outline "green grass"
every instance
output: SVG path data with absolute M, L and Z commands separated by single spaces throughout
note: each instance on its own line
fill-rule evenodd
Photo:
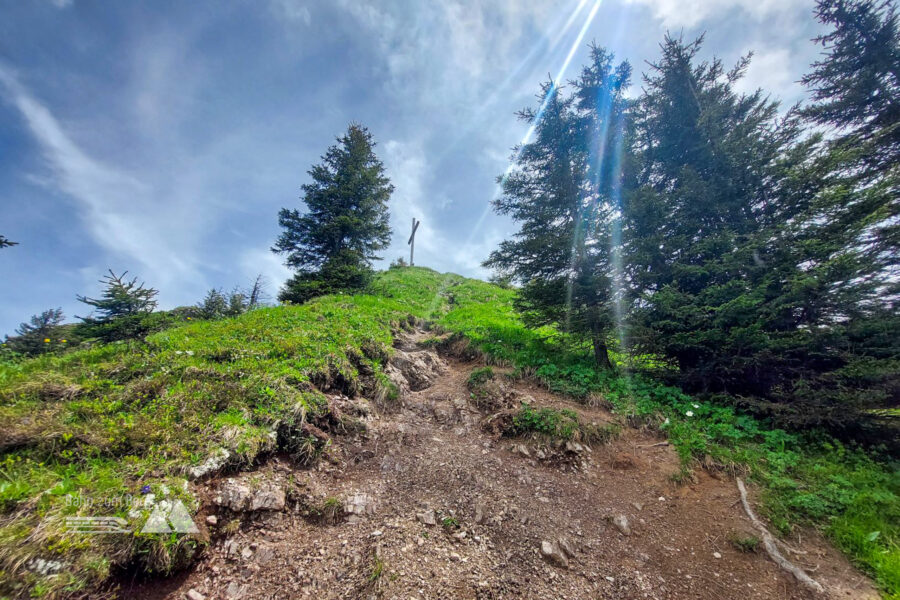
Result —
M 328 403 L 320 390 L 328 388 L 361 393 L 388 402 L 397 395 L 381 372 L 391 351 L 392 332 L 418 319 L 428 320 L 492 364 L 513 366 L 518 374 L 535 377 L 552 390 L 583 400 L 603 399 L 628 422 L 664 431 L 680 455 L 686 473 L 701 463 L 746 474 L 762 487 L 761 512 L 783 533 L 806 523 L 820 528 L 859 565 L 874 576 L 888 597 L 900 598 L 900 474 L 887 458 L 842 445 L 822 434 L 795 434 L 776 429 L 727 405 L 701 402 L 641 375 L 625 377 L 595 371 L 588 351 L 550 329 L 527 330 L 511 306 L 516 291 L 423 268 L 402 268 L 378 274 L 368 295 L 323 297 L 305 305 L 260 309 L 232 319 L 193 322 L 154 334 L 145 341 L 102 345 L 21 361 L 0 358 L 0 526 L 0 595 L 57 597 L 93 589 L 106 579 L 114 565 L 136 564 L 147 570 L 166 573 L 188 562 L 202 542 L 190 536 L 129 535 L 87 536 L 65 531 L 65 516 L 119 515 L 138 530 L 146 516 L 130 517 L 126 508 L 71 503 L 67 498 L 118 498 L 150 484 L 154 495 L 182 498 L 192 511 L 199 505 L 185 484 L 184 471 L 224 447 L 236 466 L 247 465 L 280 446 L 304 461 L 325 449 L 301 433 L 304 420 L 328 420 Z M 523 428 L 568 432 L 569 416 L 530 407 L 517 415 Z M 66 563 L 57 575 L 39 576 L 24 566 L 34 557 Z

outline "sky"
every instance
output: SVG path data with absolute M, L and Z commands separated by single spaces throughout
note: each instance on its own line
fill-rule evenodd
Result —
M 289 273 L 270 248 L 278 233 L 277 214 L 280 207 L 302 208 L 300 185 L 309 181 L 307 171 L 352 121 L 368 126 L 395 190 L 389 204 L 394 239 L 378 268 L 407 253 L 411 217 L 422 220 L 416 236 L 416 264 L 481 278 L 490 275 L 479 265 L 499 242 L 517 230 L 514 223 L 491 212 L 490 201 L 498 193 L 496 178 L 508 168 L 512 148 L 523 141 L 528 129 L 514 114 L 536 104 L 541 81 L 573 79 L 586 61 L 589 41 L 609 48 L 635 68 L 631 95 L 640 93 L 640 75 L 659 54 L 659 43 L 667 31 L 691 39 L 706 32 L 703 57 L 718 56 L 731 65 L 750 50 L 755 54 L 740 90 L 764 89 L 787 106 L 805 97 L 798 80 L 821 50 L 810 41 L 819 31 L 811 0 L 378 0 L 0 0 L 0 233 L 20 245 L 0 250 L 0 335 L 47 308 L 62 307 L 69 320 L 88 314 L 75 295 L 97 296 L 106 270 L 127 271 L 158 290 L 161 309 L 197 303 L 208 289 L 249 285 L 256 274 L 264 274 L 272 297 Z

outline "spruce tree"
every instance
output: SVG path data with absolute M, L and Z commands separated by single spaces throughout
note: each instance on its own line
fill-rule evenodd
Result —
M 621 148 L 626 104 L 623 94 L 629 83 L 630 67 L 626 62 L 614 68 L 612 55 L 601 48 L 592 47 L 591 62 L 573 84 L 574 93 L 566 96 L 554 82 L 545 83 L 537 99 L 543 104 L 540 110 L 528 108 L 519 113 L 520 118 L 534 128 L 534 140 L 516 149 L 514 169 L 500 180 L 503 194 L 493 203 L 496 212 L 511 216 L 521 227 L 512 240 L 503 241 L 484 264 L 523 283 L 515 302 L 527 324 L 534 326 L 551 324 L 574 338 L 590 342 L 598 367 L 611 368 L 606 345 L 613 326 L 610 230 L 615 215 L 611 195 L 617 187 L 619 178 L 615 150 Z
M 101 323 L 109 322 L 121 317 L 127 317 L 150 313 L 156 308 L 158 291 L 152 288 L 146 288 L 144 283 L 137 284 L 137 278 L 126 280 L 127 271 L 118 276 L 110 269 L 108 274 L 100 281 L 105 287 L 100 298 L 96 299 L 83 296 L 77 296 L 78 301 L 93 307 L 99 315 L 95 317 L 78 317 L 85 321 Z
M 16 335 L 12 337 L 6 336 L 5 344 L 13 351 L 28 355 L 35 355 L 51 351 L 59 348 L 67 343 L 62 341 L 59 332 L 65 317 L 61 308 L 45 310 L 38 315 L 33 315 L 27 323 L 22 323 L 15 331 Z
M 815 40 L 824 47 L 824 55 L 801 81 L 810 89 L 813 101 L 803 109 L 803 114 L 814 124 L 834 128 L 838 134 L 829 142 L 833 172 L 842 174 L 841 186 L 854 192 L 843 206 L 836 207 L 842 215 L 834 220 L 869 221 L 865 230 L 855 243 L 866 247 L 869 259 L 885 270 L 896 269 L 900 244 L 900 25 L 894 2 L 890 0 L 819 0 L 816 9 L 817 20 L 831 29 Z
M 842 143 L 829 143 L 819 134 L 807 135 L 796 111 L 779 119 L 776 106 L 761 91 L 741 96 L 732 89 L 747 61 L 727 73 L 719 61 L 697 62 L 700 41 L 689 44 L 667 37 L 661 60 L 652 66 L 636 113 L 636 140 L 639 155 L 625 209 L 629 280 L 634 287 L 633 335 L 637 350 L 667 359 L 678 369 L 680 382 L 693 391 L 727 394 L 748 406 L 792 425 L 822 425 L 850 431 L 869 421 L 870 409 L 897 404 L 898 323 L 889 294 L 889 257 L 875 227 L 885 213 L 889 177 L 861 181 L 846 168 L 856 150 Z
M 823 48 L 823 58 L 813 64 L 812 71 L 801 80 L 810 89 L 813 102 L 804 109 L 804 114 L 817 124 L 835 127 L 842 133 L 842 144 L 866 148 L 860 157 L 867 166 L 878 171 L 895 169 L 900 159 L 900 25 L 894 0 L 818 0 L 815 13 L 818 20 L 831 30 L 815 39 Z
M 279 300 L 301 303 L 321 294 L 359 290 L 369 283 L 372 272 L 371 261 L 379 259 L 376 252 L 388 246 L 391 234 L 387 203 L 394 188 L 385 174 L 383 165 L 374 152 L 375 143 L 367 128 L 351 123 L 346 133 L 323 155 L 321 163 L 313 166 L 309 172 L 312 182 L 302 186 L 303 200 L 307 208 L 306 212 L 284 208 L 279 212 L 279 224 L 283 229 L 272 250 L 286 256 L 285 264 L 297 272 L 279 293 Z
M 79 301 L 93 307 L 94 311 L 88 317 L 79 317 L 82 321 L 78 328 L 79 332 L 85 337 L 97 337 L 107 342 L 142 337 L 152 330 L 151 323 L 145 322 L 145 318 L 153 312 L 157 305 L 156 297 L 159 293 L 156 289 L 145 287 L 144 283 L 138 283 L 137 278 L 126 279 L 127 271 L 118 276 L 111 270 L 100 282 L 105 286 L 99 299 L 82 296 L 75 296 Z
M 661 47 L 662 55 L 645 76 L 644 92 L 635 111 L 635 143 L 639 158 L 630 179 L 625 210 L 625 241 L 629 280 L 634 294 L 631 336 L 639 353 L 651 353 L 671 361 L 680 372 L 682 382 L 692 390 L 761 393 L 768 389 L 767 373 L 760 371 L 760 354 L 767 351 L 766 325 L 759 320 L 761 307 L 767 300 L 765 291 L 754 284 L 765 270 L 760 237 L 768 221 L 779 220 L 777 200 L 781 189 L 791 180 L 782 161 L 800 133 L 794 119 L 779 123 L 776 103 L 766 99 L 761 91 L 739 96 L 733 88 L 749 62 L 744 58 L 729 72 L 718 58 L 708 62 L 697 61 L 703 38 L 690 43 L 667 36 Z

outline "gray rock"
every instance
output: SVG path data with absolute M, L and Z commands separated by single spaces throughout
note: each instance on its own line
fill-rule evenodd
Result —
M 568 559 L 558 546 L 552 542 L 546 540 L 542 541 L 540 550 L 542 555 L 550 562 L 555 565 L 562 568 L 568 568 Z
M 265 510 L 279 511 L 284 509 L 286 502 L 286 495 L 284 489 L 272 481 L 254 492 L 251 498 L 250 507 L 250 511 Z
M 201 464 L 188 469 L 188 477 L 192 480 L 200 479 L 217 471 L 227 464 L 231 456 L 230 452 L 224 448 L 220 448 L 212 454 Z
M 205 600 L 205 596 L 199 592 L 193 589 L 191 589 L 187 592 L 186 597 L 190 600 Z
M 66 566 L 64 562 L 53 560 L 47 560 L 40 558 L 34 558 L 27 563 L 27 565 L 30 570 L 40 575 L 45 576 L 55 574 L 61 571 Z
M 436 378 L 446 371 L 447 364 L 432 351 L 418 351 L 408 352 L 397 349 L 391 358 L 390 365 L 386 372 L 391 381 L 403 389 L 404 380 L 409 390 L 418 391 L 430 387 Z M 390 366 L 399 371 L 399 378 Z
M 274 550 L 271 546 L 267 545 L 260 545 L 256 552 L 255 560 L 257 564 L 263 565 L 271 561 L 275 556 Z
M 374 500 L 369 494 L 363 493 L 356 493 L 351 495 L 344 500 L 344 511 L 351 517 L 350 522 L 357 521 L 362 517 L 375 514 L 376 505 Z
M 480 504 L 476 504 L 474 522 L 477 524 L 481 524 L 484 520 L 484 507 Z
M 205 518 L 207 525 L 213 526 L 217 525 L 217 517 L 214 515 L 210 515 Z
M 628 520 L 626 516 L 622 514 L 618 514 L 612 518 L 612 522 L 615 526 L 622 534 L 627 536 L 631 534 L 630 526 Z
M 235 559 L 241 554 L 241 550 L 240 546 L 236 540 L 232 539 L 225 540 L 224 546 L 223 546 L 227 556 L 230 559 Z
M 580 443 L 569 440 L 565 444 L 565 448 L 570 452 L 578 454 L 582 453 L 584 451 L 584 447 Z
M 436 518 L 434 510 L 429 509 L 417 515 L 417 519 L 422 523 L 429 526 L 433 526 L 436 525 Z
M 572 558 L 575 556 L 575 551 L 574 547 L 569 540 L 565 538 L 562 538 L 558 540 L 557 544 L 560 549 L 567 557 Z
M 232 511 L 239 512 L 246 510 L 249 505 L 252 492 L 249 486 L 234 479 L 226 479 L 224 483 L 219 487 L 218 494 L 212 499 L 215 504 L 231 509 Z
M 225 596 L 230 600 L 237 600 L 243 596 L 244 594 L 243 586 L 233 580 L 227 587 L 225 591 Z

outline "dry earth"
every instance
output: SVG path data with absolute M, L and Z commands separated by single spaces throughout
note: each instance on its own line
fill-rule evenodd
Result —
M 208 482 L 206 512 L 197 519 L 213 540 L 195 568 L 168 580 L 139 581 L 121 579 L 121 597 L 167 599 L 395 598 L 400 599 L 499 598 L 802 599 L 815 597 L 762 553 L 742 553 L 729 541 L 733 536 L 754 533 L 742 509 L 733 478 L 698 470 L 694 483 L 678 485 L 671 480 L 679 465 L 674 450 L 647 433 L 627 428 L 611 443 L 583 449 L 553 449 L 535 440 L 496 438 L 481 426 L 486 415 L 473 408 L 464 382 L 475 365 L 450 359 L 444 372 L 426 389 L 406 392 L 394 412 L 374 411 L 363 399 L 334 398 L 339 403 L 366 416 L 367 432 L 339 435 L 323 461 L 310 470 L 297 467 L 285 457 L 274 457 L 256 471 Z M 795 552 L 783 552 L 825 586 L 831 598 L 878 598 L 871 584 L 815 532 L 806 531 L 787 541 Z M 235 511 L 214 505 L 215 497 L 235 481 L 256 487 L 260 481 L 287 489 L 284 510 Z M 515 399 L 531 396 L 537 404 L 569 407 L 590 423 L 613 420 L 608 413 L 568 402 L 526 382 L 510 383 Z M 403 350 L 412 351 L 415 338 L 405 340 Z M 543 543 L 553 556 L 542 555 Z M 203 521 L 213 515 L 215 526 Z

